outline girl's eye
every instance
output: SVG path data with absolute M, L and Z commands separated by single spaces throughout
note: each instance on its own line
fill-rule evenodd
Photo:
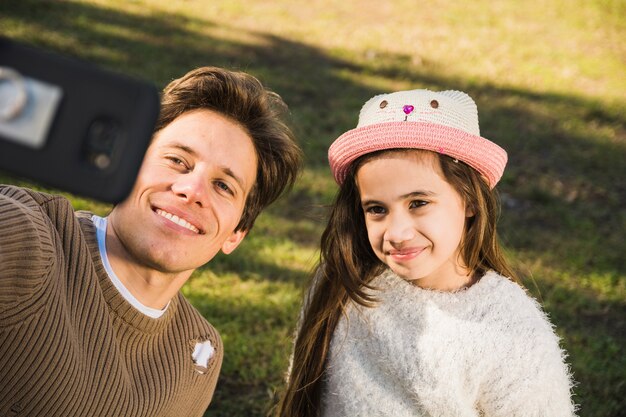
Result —
M 380 206 L 370 206 L 365 209 L 366 213 L 373 215 L 381 215 L 386 213 L 386 211 L 384 207 Z
M 428 204 L 428 202 L 421 200 L 414 200 L 410 202 L 409 208 L 413 209 L 414 208 L 418 208 L 422 206 L 424 206 Z

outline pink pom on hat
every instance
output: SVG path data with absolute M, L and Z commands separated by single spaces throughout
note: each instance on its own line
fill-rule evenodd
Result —
M 385 149 L 408 148 L 430 150 L 463 161 L 481 173 L 487 180 L 492 189 L 502 176 L 507 160 L 507 152 L 491 141 L 480 136 L 477 106 L 470 96 L 460 91 L 435 92 L 427 90 L 410 90 L 375 96 L 366 102 L 361 110 L 357 127 L 345 133 L 335 140 L 328 152 L 330 167 L 337 183 L 342 185 L 352 162 L 362 155 Z

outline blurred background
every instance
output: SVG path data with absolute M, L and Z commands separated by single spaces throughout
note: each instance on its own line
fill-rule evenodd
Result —
M 554 322 L 576 379 L 575 401 L 580 404 L 580 417 L 622 417 L 626 408 L 626 243 L 626 0 L 562 0 L 380 1 L 369 0 L 249 1 L 227 0 L 94 0 L 0 0 L 0 35 L 96 63 L 101 66 L 151 81 L 160 88 L 196 66 L 215 65 L 250 72 L 283 97 L 290 109 L 290 121 L 306 154 L 306 168 L 293 192 L 262 215 L 240 248 L 230 256 L 221 256 L 194 274 L 182 291 L 223 336 L 226 356 L 215 396 L 206 416 L 264 416 L 271 408 L 282 385 L 303 288 L 318 257 L 317 245 L 336 188 L 327 165 L 326 149 L 339 134 L 355 126 L 360 106 L 374 94 L 414 88 L 457 89 L 469 93 L 478 104 L 482 135 L 503 146 L 509 153 L 509 165 L 499 186 L 503 207 L 500 233 L 510 259 L 530 292 L 538 299 Z M 111 207 L 66 193 L 76 208 L 106 214 Z M 0 181 L 49 190 L 41 186 L 0 172 Z

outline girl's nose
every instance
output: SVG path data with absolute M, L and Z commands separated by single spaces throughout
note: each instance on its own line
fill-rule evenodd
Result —
M 408 216 L 401 214 L 389 215 L 389 222 L 384 236 L 385 240 L 391 243 L 400 243 L 411 240 L 415 237 L 416 232 L 412 221 Z
M 205 178 L 199 172 L 192 171 L 179 176 L 172 186 L 172 190 L 176 195 L 187 203 L 192 204 L 197 204 L 202 207 L 206 207 L 208 200 L 208 184 Z

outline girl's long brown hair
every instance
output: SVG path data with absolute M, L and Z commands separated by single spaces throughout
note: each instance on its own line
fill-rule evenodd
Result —
M 375 256 L 369 242 L 355 177 L 359 167 L 382 154 L 390 152 L 415 152 L 426 155 L 436 155 L 445 180 L 453 186 L 475 215 L 468 220 L 461 248 L 462 261 L 478 276 L 488 270 L 494 270 L 502 275 L 517 279 L 505 259 L 499 245 L 496 232 L 496 225 L 499 214 L 499 204 L 497 195 L 477 171 L 463 163 L 442 155 L 420 150 L 395 149 L 376 152 L 363 156 L 353 163 L 351 171 L 340 188 L 331 210 L 329 220 L 321 239 L 320 261 L 308 291 L 295 342 L 291 368 L 285 391 L 278 407 L 279 417 L 316 417 L 320 415 L 322 385 L 331 339 L 336 326 L 348 303 L 354 302 L 367 307 L 373 307 L 376 300 L 368 291 L 370 281 L 385 269 L 385 265 Z

